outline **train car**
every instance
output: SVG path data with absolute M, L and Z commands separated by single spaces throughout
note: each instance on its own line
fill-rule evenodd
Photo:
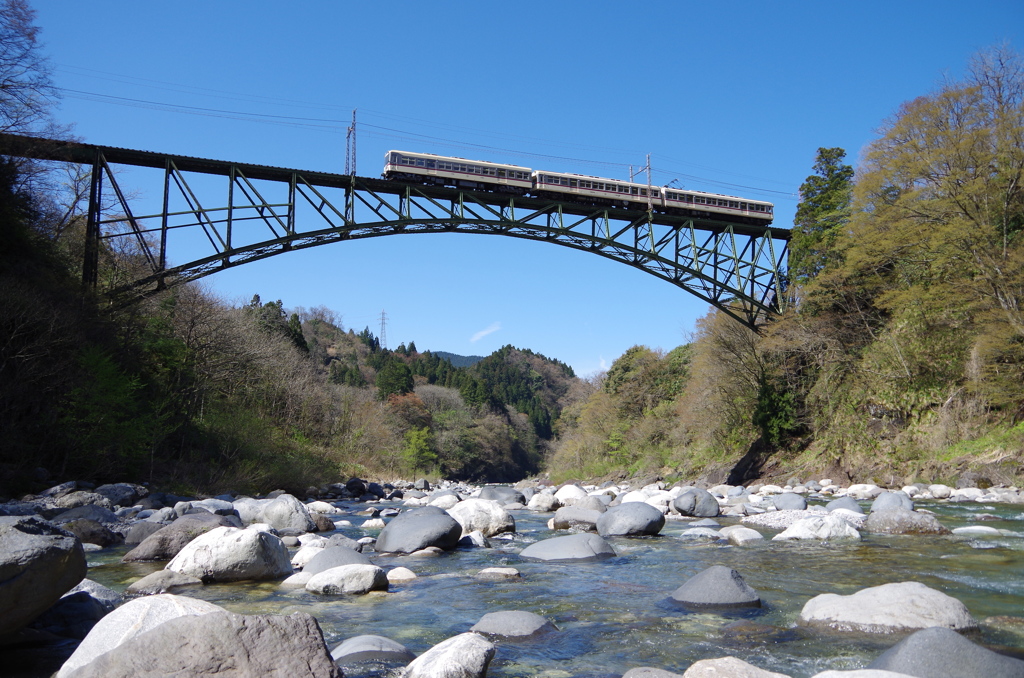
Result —
M 771 202 L 749 200 L 733 196 L 666 187 L 650 186 L 646 184 L 591 176 L 542 170 L 534 171 L 526 167 L 429 154 L 391 150 L 386 155 L 383 176 L 387 179 L 482 190 L 505 192 L 598 205 L 606 205 L 645 210 L 649 207 L 663 213 L 706 218 L 726 217 L 730 221 L 753 224 L 768 224 L 773 220 L 773 206 Z
M 687 216 L 708 217 L 722 215 L 740 223 L 770 223 L 773 218 L 773 203 L 761 201 L 753 201 L 731 196 L 663 187 L 650 186 L 645 184 L 581 175 L 538 170 L 533 173 L 534 188 L 531 194 L 556 199 L 568 199 L 593 204 L 605 204 L 643 209 L 650 207 L 656 211 Z
M 747 223 L 770 223 L 773 218 L 773 203 L 743 199 L 739 197 L 669 188 L 663 188 L 663 204 L 667 212 L 699 216 L 717 214 L 726 215 L 735 220 Z
M 524 194 L 533 188 L 531 168 L 525 167 L 428 154 L 391 150 L 385 156 L 384 178 L 430 184 L 482 190 L 488 190 Z
M 558 199 L 575 198 L 577 202 L 584 202 L 594 204 L 607 204 L 626 207 L 642 204 L 645 209 L 648 203 L 648 185 L 643 184 L 584 175 L 537 170 L 533 172 L 533 195 Z M 653 206 L 657 207 L 661 205 L 661 187 L 650 187 L 650 198 Z

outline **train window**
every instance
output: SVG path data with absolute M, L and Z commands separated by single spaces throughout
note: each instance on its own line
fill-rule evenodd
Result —
M 728 201 L 729 203 L 729 207 L 735 208 L 734 209 L 739 207 L 739 203 L 736 201 Z
M 660 197 L 660 193 L 659 189 L 652 189 L 652 193 L 653 197 Z
M 569 182 L 569 186 L 572 187 L 577 187 L 577 180 L 573 179 L 570 179 Z

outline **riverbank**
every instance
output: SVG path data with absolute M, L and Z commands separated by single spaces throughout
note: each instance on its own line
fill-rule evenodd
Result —
M 284 576 L 228 582 L 215 573 L 173 590 L 175 595 L 210 602 L 234 614 L 253 615 L 307 613 L 318 621 L 325 647 L 335 647 L 349 637 L 368 633 L 389 637 L 417 655 L 468 631 L 487 614 L 501 610 L 529 611 L 551 622 L 556 630 L 539 639 L 486 636 L 495 649 L 486 675 L 620 675 L 641 665 L 683 673 L 702 660 L 731 656 L 767 671 L 795 677 L 868 666 L 907 635 L 910 629 L 880 633 L 819 628 L 800 619 L 805 606 L 822 593 L 848 594 L 902 581 L 916 581 L 964 605 L 977 626 L 963 635 L 973 644 L 1024 657 L 1024 593 L 1017 575 L 1024 567 L 1024 504 L 1018 488 L 955 488 L 947 486 L 908 486 L 905 492 L 821 482 L 827 478 L 790 485 L 709 487 L 713 505 L 695 500 L 705 495 L 681 486 L 523 486 L 521 497 L 506 494 L 487 500 L 493 489 L 450 484 L 432 489 L 358 482 L 332 486 L 331 492 L 293 502 L 279 497 L 177 498 L 171 506 L 156 506 L 169 497 L 122 497 L 130 506 L 110 504 L 111 522 L 98 503 L 83 503 L 74 510 L 107 517 L 109 532 L 126 535 L 143 524 L 167 525 L 203 514 L 243 525 L 267 520 L 266 506 L 301 506 L 292 513 L 270 510 L 269 517 L 280 527 L 248 527 L 279 539 L 291 560 L 309 566 L 310 553 L 352 540 L 371 565 L 391 576 L 405 567 L 414 578 L 389 577 L 388 587 L 361 595 L 316 593 L 303 586 L 284 585 Z M 416 554 L 379 550 L 381 533 L 399 516 L 425 505 L 457 521 L 462 536 L 460 513 L 479 504 L 505 512 L 515 527 L 487 534 L 489 521 L 467 542 L 416 549 Z M 759 594 L 760 608 L 687 609 L 669 602 L 674 590 L 714 565 L 727 565 Z M 169 572 L 169 559 L 124 562 L 128 545 L 88 546 L 88 577 L 121 597 L 145 575 Z M 602 560 L 539 561 L 520 555 L 527 547 L 575 533 L 603 538 L 615 554 Z M 594 533 L 599 516 L 631 504 L 643 504 L 665 519 L 659 530 L 645 536 Z M 850 510 L 849 500 L 868 515 L 862 521 L 850 515 L 842 523 L 857 527 L 858 538 L 774 539 L 799 522 Z M 943 530 L 929 533 L 901 533 L 868 525 L 880 497 L 914 502 L 911 517 L 934 520 Z M 67 486 L 45 497 L 3 506 L 6 512 L 34 507 L 68 527 L 55 505 L 82 502 L 81 488 Z M 570 531 L 555 524 L 567 511 L 599 513 L 592 527 L 579 519 Z M 382 675 L 380 665 L 346 664 L 346 675 Z M 321 530 L 314 532 L 279 521 L 303 518 L 303 512 Z M 481 578 L 481 570 L 502 568 L 503 579 Z M 23 642 L 9 656 L 31 657 L 31 649 Z M 33 671 L 33 659 L 25 660 L 22 675 L 49 675 Z M 98 496 L 113 495 L 115 485 L 89 491 Z M 61 637 L 53 625 L 35 631 Z M 64 636 L 65 657 L 76 642 Z M 826 508 L 836 500 L 848 500 L 845 507 Z M 758 537 L 743 541 L 742 527 Z

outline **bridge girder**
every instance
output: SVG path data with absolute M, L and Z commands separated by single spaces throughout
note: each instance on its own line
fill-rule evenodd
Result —
M 0 154 L 87 164 L 93 167 L 83 275 L 86 283 L 95 285 L 101 243 L 136 253 L 143 272 L 109 291 L 116 300 L 135 299 L 230 268 L 296 250 L 349 240 L 405 234 L 458 233 L 497 235 L 547 242 L 591 253 L 637 268 L 699 297 L 755 330 L 767 314 L 778 312 L 789 232 L 784 229 L 615 207 L 589 205 L 454 188 L 414 185 L 379 179 L 285 169 L 0 134 Z M 155 169 L 162 180 L 161 203 L 140 216 L 119 184 L 114 166 Z M 167 265 L 173 239 L 186 232 L 193 241 L 202 241 L 208 252 L 185 263 Z M 113 190 L 115 209 L 101 213 L 104 185 Z M 211 186 L 211 176 L 227 177 L 227 186 Z

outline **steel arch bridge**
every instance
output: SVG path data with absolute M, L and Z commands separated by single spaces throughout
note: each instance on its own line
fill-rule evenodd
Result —
M 403 234 L 436 233 L 471 233 L 507 236 L 555 244 L 596 254 L 647 272 L 698 297 L 754 329 L 780 305 L 790 230 L 624 208 L 597 206 L 496 193 L 419 185 L 357 176 L 296 170 L 28 137 L 0 133 L 0 154 L 91 166 L 83 282 L 94 287 L 97 283 L 99 254 L 104 245 L 135 253 L 145 262 L 142 273 L 109 291 L 113 297 L 126 302 L 230 268 L 284 253 L 347 240 Z M 139 200 L 130 197 L 120 185 L 115 170 L 132 173 L 132 182 L 149 180 L 160 203 L 150 202 L 142 215 L 137 213 Z M 170 256 L 180 244 L 192 261 L 170 264 Z

